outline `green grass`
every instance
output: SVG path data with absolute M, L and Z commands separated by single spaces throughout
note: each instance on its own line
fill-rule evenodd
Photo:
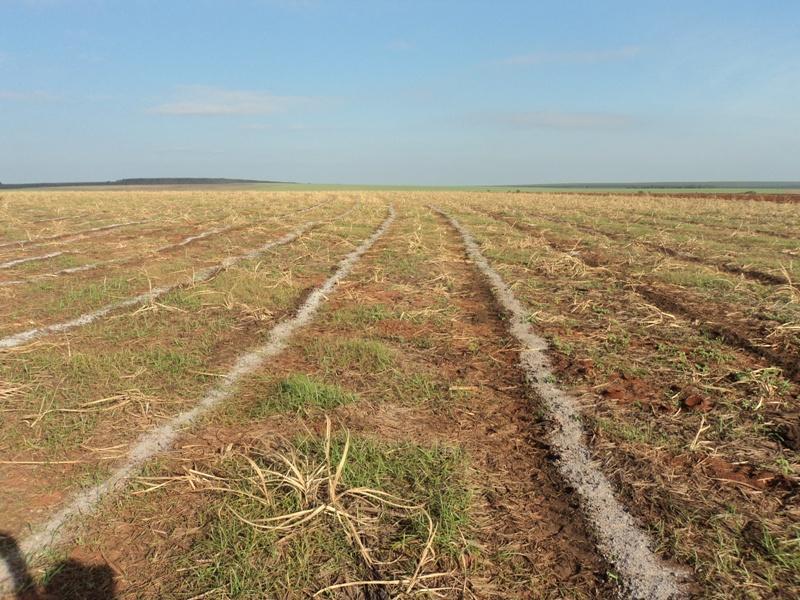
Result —
M 338 581 L 372 578 L 338 522 L 333 517 L 319 516 L 312 525 L 299 527 L 280 544 L 275 533 L 257 530 L 236 517 L 232 510 L 249 520 L 290 513 L 305 507 L 295 490 L 282 487 L 271 490 L 270 503 L 266 506 L 249 497 L 230 494 L 215 494 L 196 522 L 204 534 L 181 557 L 180 561 L 188 570 L 181 575 L 182 592 L 194 594 L 214 590 L 226 597 L 243 599 L 273 597 L 307 597 L 328 584 Z M 454 558 L 465 552 L 461 534 L 469 525 L 470 494 L 464 483 L 466 459 L 460 449 L 444 446 L 424 447 L 408 443 L 389 444 L 361 437 L 351 439 L 348 456 L 342 475 L 341 489 L 366 487 L 394 494 L 412 503 L 424 506 L 437 526 L 434 549 L 448 566 L 454 565 Z M 387 513 L 377 520 L 379 536 L 367 538 L 377 557 L 393 555 L 398 562 L 382 566 L 383 574 L 411 572 L 428 536 L 427 521 L 419 514 L 398 520 Z M 243 458 L 235 456 L 225 462 L 215 475 L 233 483 L 235 489 L 258 496 L 262 492 Z M 291 447 L 296 463 L 311 469 L 324 462 L 324 441 L 318 438 L 306 437 L 293 440 Z M 337 463 L 343 453 L 344 439 L 340 436 L 332 439 L 331 463 Z M 251 458 L 261 467 L 275 468 L 275 457 L 251 453 Z
M 22 272 L 27 273 L 33 273 L 41 270 L 52 271 L 78 266 L 85 263 L 83 259 L 73 254 L 65 254 L 40 261 L 34 261 L 18 265 L 16 268 Z
M 396 395 L 404 402 L 413 405 L 430 404 L 435 407 L 444 405 L 449 395 L 446 385 L 423 373 L 409 373 L 401 374 L 390 382 Z
M 360 338 L 344 339 L 334 339 L 326 338 L 312 343 L 305 348 L 306 354 L 313 360 L 328 374 L 340 374 L 346 371 L 356 370 L 360 372 L 382 372 L 393 366 L 395 361 L 394 351 L 380 341 Z
M 339 406 L 357 401 L 358 397 L 338 386 L 327 384 L 305 374 L 298 374 L 291 375 L 277 383 L 273 390 L 253 406 L 251 413 L 254 418 L 260 418 L 280 412 L 300 412 L 312 407 L 330 410 Z
M 352 441 L 344 471 L 344 480 L 347 486 L 375 488 L 391 492 L 415 503 L 423 504 L 437 525 L 436 543 L 439 551 L 451 553 L 458 550 L 458 534 L 467 526 L 470 494 L 465 486 L 464 477 L 466 458 L 461 448 L 441 445 L 429 447 L 409 443 L 385 444 L 370 438 L 356 438 Z M 300 451 L 321 458 L 324 444 L 318 438 L 305 438 L 298 447 Z M 340 437 L 332 445 L 332 462 L 337 463 L 341 457 L 344 444 Z M 411 524 L 413 535 L 424 536 L 425 525 L 420 521 Z
M 198 370 L 202 364 L 201 359 L 197 356 L 184 352 L 179 348 L 174 349 L 164 348 L 154 348 L 142 352 L 138 357 L 141 364 L 149 369 L 153 374 L 163 376 L 168 376 L 173 379 L 178 379 L 192 369 Z
M 596 427 L 612 438 L 631 443 L 644 444 L 650 446 L 664 448 L 675 446 L 675 440 L 660 432 L 656 431 L 654 427 L 649 423 L 641 424 L 629 423 L 602 418 L 596 418 L 595 423 Z
M 159 301 L 162 305 L 170 306 L 187 311 L 197 311 L 201 309 L 203 304 L 202 297 L 193 289 L 181 289 L 180 288 L 172 291 L 163 296 Z
M 339 326 L 356 325 L 364 325 L 373 324 L 383 320 L 393 318 L 394 314 L 389 308 L 382 304 L 374 304 L 370 305 L 361 305 L 343 308 L 339 309 L 332 313 L 330 319 L 332 323 Z
M 279 267 L 262 266 L 256 270 L 252 267 L 260 261 L 247 261 L 222 273 L 209 283 L 209 287 L 225 298 L 229 302 L 249 306 L 269 305 L 278 310 L 285 310 L 293 307 L 296 300 L 298 283 L 291 280 L 287 280 Z
M 424 258 L 419 249 L 415 252 L 403 247 L 397 248 L 392 247 L 383 249 L 378 260 L 383 264 L 387 265 L 391 270 L 393 277 L 410 277 L 419 274 L 423 267 Z
M 120 297 L 130 295 L 132 287 L 132 279 L 128 274 L 114 277 L 108 277 L 99 282 L 93 282 L 80 286 L 71 287 L 49 302 L 53 309 L 58 311 L 73 307 L 96 306 L 104 302 L 111 302 Z M 43 291 L 46 286 L 42 286 Z
M 665 282 L 685 287 L 694 288 L 699 288 L 708 290 L 729 291 L 733 289 L 736 285 L 730 278 L 718 273 L 699 271 L 701 270 L 675 270 L 663 272 L 659 277 Z

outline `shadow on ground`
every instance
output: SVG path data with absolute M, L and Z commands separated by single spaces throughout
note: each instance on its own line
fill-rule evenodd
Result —
M 116 597 L 113 571 L 106 565 L 88 565 L 72 559 L 62 561 L 53 567 L 42 585 L 37 585 L 29 570 L 28 566 L 15 537 L 0 531 L 0 558 L 5 564 L 11 576 L 11 592 L 16 600 L 112 600 Z M 0 581 L 0 596 L 5 591 Z

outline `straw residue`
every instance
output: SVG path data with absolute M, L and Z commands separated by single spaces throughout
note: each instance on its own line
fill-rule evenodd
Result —
M 611 484 L 592 460 L 583 438 L 583 429 L 576 400 L 553 384 L 553 375 L 547 355 L 548 345 L 544 339 L 535 334 L 527 318 L 528 313 L 502 278 L 489 264 L 472 235 L 458 220 L 435 207 L 437 212 L 446 218 L 462 237 L 468 255 L 487 280 L 498 303 L 509 316 L 511 334 L 521 343 L 520 360 L 528 385 L 542 400 L 555 426 L 549 437 L 550 444 L 559 456 L 558 465 L 561 475 L 577 492 L 588 520 L 595 533 L 599 548 L 609 562 L 613 563 L 623 580 L 624 588 L 629 597 L 644 600 L 668 600 L 685 597 L 680 585 L 688 574 L 661 561 L 651 550 L 651 540 L 615 497 Z
M 66 252 L 60 251 L 41 255 L 16 259 L 4 263 L 0 263 L 0 269 L 8 269 L 26 263 L 45 260 L 63 255 Z
M 47 335 L 63 332 L 92 323 L 114 311 L 151 302 L 174 290 L 210 280 L 219 273 L 242 261 L 256 258 L 268 250 L 272 248 L 290 243 L 317 224 L 316 222 L 308 222 L 286 235 L 261 246 L 245 254 L 227 258 L 218 264 L 201 270 L 195 273 L 191 280 L 165 286 L 156 287 L 147 292 L 118 302 L 112 303 L 67 321 L 25 331 L 0 339 L 0 349 L 11 349 Z
M 20 544 L 21 551 L 27 555 L 40 553 L 58 540 L 65 524 L 73 518 L 91 513 L 104 496 L 125 482 L 144 461 L 169 448 L 183 429 L 212 408 L 230 397 L 241 380 L 263 366 L 266 361 L 280 353 L 297 330 L 310 322 L 323 302 L 341 280 L 348 275 L 357 262 L 388 230 L 395 218 L 395 211 L 391 206 L 388 216 L 373 234 L 342 260 L 333 274 L 322 285 L 311 292 L 293 317 L 279 323 L 272 328 L 265 344 L 240 356 L 228 372 L 215 387 L 209 390 L 193 408 L 178 415 L 168 422 L 140 437 L 131 449 L 124 463 L 114 471 L 107 480 L 82 492 Z M 8 568 L 0 563 L 0 591 L 9 584 L 12 578 Z
M 72 232 L 31 239 L 8 242 L 0 244 L 0 248 L 16 246 L 26 246 L 37 245 L 48 241 L 76 237 L 87 234 L 112 230 L 123 227 L 147 223 L 148 221 L 142 220 L 134 221 L 118 223 Z

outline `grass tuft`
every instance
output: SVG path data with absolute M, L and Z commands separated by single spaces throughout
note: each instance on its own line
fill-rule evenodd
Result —
M 395 359 L 394 351 L 380 341 L 357 338 L 331 340 L 333 339 L 317 340 L 306 348 L 306 353 L 326 371 L 335 374 L 340 374 L 349 370 L 357 370 L 361 372 L 382 372 L 393 366 Z
M 331 436 L 329 423 L 325 438 L 305 437 L 278 444 L 278 448 L 253 448 L 229 455 L 212 474 L 193 470 L 191 485 L 197 489 L 208 489 L 215 499 L 200 518 L 203 534 L 182 557 L 187 566 L 183 593 L 204 593 L 213 590 L 225 597 L 250 598 L 277 597 L 340 597 L 344 590 L 383 588 L 385 592 L 425 593 L 428 588 L 453 589 L 457 560 L 465 551 L 460 533 L 467 525 L 470 496 L 464 484 L 465 458 L 460 450 L 446 446 L 423 447 L 412 444 L 387 444 L 367 438 L 350 438 L 349 434 Z
M 254 406 L 251 415 L 256 418 L 260 418 L 280 412 L 300 412 L 313 407 L 329 410 L 345 404 L 357 401 L 358 397 L 354 394 L 334 385 L 327 384 L 305 374 L 294 374 L 284 379 L 278 383 L 272 393 Z

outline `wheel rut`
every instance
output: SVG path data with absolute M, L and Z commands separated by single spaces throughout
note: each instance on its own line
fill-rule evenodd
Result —
M 720 322 L 715 319 L 715 315 L 724 312 L 722 307 L 711 308 L 703 306 L 687 297 L 683 299 L 677 290 L 663 290 L 653 282 L 644 283 L 638 279 L 632 279 L 616 264 L 603 259 L 596 254 L 589 256 L 576 251 L 574 244 L 558 242 L 546 236 L 535 227 L 492 212 L 479 210 L 478 212 L 508 225 L 520 231 L 536 233 L 554 251 L 566 254 L 581 261 L 588 267 L 605 269 L 621 282 L 624 286 L 663 311 L 676 314 L 685 319 L 690 325 L 710 336 L 720 338 L 731 347 L 745 352 L 758 359 L 780 368 L 788 378 L 800 384 L 800 349 L 791 346 L 775 347 L 774 343 L 765 343 L 757 341 L 770 334 L 761 332 L 767 324 L 757 325 L 745 320 L 734 321 L 737 326 Z M 687 292 L 682 292 L 683 296 L 688 296 Z
M 463 255 L 457 236 L 426 210 L 403 210 L 393 228 L 340 285 L 320 314 L 262 374 L 280 380 L 296 373 L 333 382 L 358 395 L 359 401 L 328 410 L 308 408 L 295 413 L 279 413 L 256 419 L 217 425 L 213 414 L 202 428 L 181 438 L 162 471 L 167 479 L 191 469 L 208 472 L 225 454 L 257 444 L 269 445 L 302 433 L 322 438 L 328 416 L 338 429 L 346 428 L 354 439 L 368 439 L 391 448 L 419 447 L 430 453 L 441 447 L 457 448 L 469 458 L 465 479 L 472 491 L 469 522 L 454 539 L 463 552 L 460 558 L 435 570 L 456 572 L 442 582 L 441 594 L 448 598 L 560 598 L 566 596 L 606 598 L 616 594 L 616 587 L 584 524 L 574 496 L 561 482 L 548 449 L 542 442 L 548 422 L 538 417 L 536 402 L 528 396 L 516 359 L 516 348 L 489 293 Z M 178 483 L 153 497 L 149 509 L 133 504 L 128 509 L 105 516 L 84 539 L 98 540 L 91 560 L 112 560 L 125 574 L 120 597 L 152 594 L 203 593 L 203 588 L 187 590 L 180 577 L 166 575 L 177 552 L 169 540 L 181 535 L 181 552 L 193 547 L 202 532 L 187 533 L 206 499 L 200 498 Z M 349 347 L 386 348 L 394 363 L 387 370 L 341 358 Z M 269 396 L 269 389 L 253 380 L 232 401 L 246 416 Z M 365 312 L 380 316 L 356 323 L 348 319 Z M 419 261 L 404 265 L 403 257 L 414 252 Z M 128 549 L 119 536 L 140 541 Z M 382 566 L 373 576 L 390 579 Z M 77 548 L 72 555 L 87 557 L 87 550 Z M 172 533 L 165 537 L 151 533 L 153 529 Z M 359 590 L 354 597 L 368 597 L 368 590 Z M 163 556 L 163 565 L 146 557 Z M 322 574 L 319 587 L 328 583 Z
M 105 496 L 126 484 L 144 462 L 171 447 L 181 431 L 218 404 L 225 401 L 234 394 L 241 379 L 249 375 L 284 349 L 292 335 L 310 322 L 321 305 L 341 280 L 347 276 L 358 261 L 391 226 L 395 216 L 394 208 L 389 208 L 389 215 L 372 234 L 340 261 L 335 271 L 323 284 L 308 295 L 294 316 L 275 325 L 270 331 L 265 343 L 239 356 L 230 370 L 224 375 L 219 384 L 210 388 L 194 407 L 179 414 L 160 426 L 141 436 L 129 450 L 126 459 L 111 472 L 103 481 L 80 492 L 37 528 L 19 544 L 19 550 L 23 555 L 36 556 L 58 543 L 68 526 L 76 519 L 90 515 Z M 18 575 L 10 564 L 0 564 L 0 592 L 15 585 Z
M 527 319 L 527 312 L 500 276 L 488 263 L 471 234 L 455 219 L 443 211 L 434 208 L 462 236 L 467 255 L 484 277 L 497 302 L 509 318 L 509 330 L 521 345 L 519 357 L 529 387 L 542 401 L 553 423 L 553 430 L 548 437 L 553 449 L 559 456 L 557 464 L 562 477 L 576 489 L 585 513 L 605 557 L 616 566 L 624 581 L 625 591 L 630 597 L 650 600 L 683 598 L 688 596 L 685 585 L 688 581 L 688 571 L 662 561 L 652 551 L 653 542 L 627 512 L 617 499 L 611 485 L 595 463 L 591 459 L 585 441 L 576 400 L 555 386 L 549 360 L 544 351 L 549 347 L 546 341 L 534 333 Z

